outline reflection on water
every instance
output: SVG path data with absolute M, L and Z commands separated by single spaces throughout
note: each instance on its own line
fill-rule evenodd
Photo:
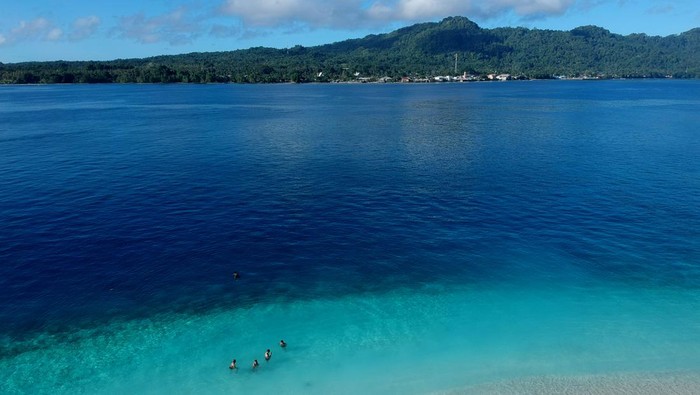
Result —
M 263 388 L 278 392 L 283 381 L 291 393 L 386 392 L 419 393 L 523 376 L 692 369 L 698 362 L 695 356 L 700 265 L 700 180 L 697 81 L 543 82 L 501 84 L 387 85 L 160 86 L 150 85 L 6 87 L 0 90 L 0 267 L 0 380 L 20 392 L 56 387 L 58 392 L 119 393 L 135 388 L 147 393 Z M 291 345 L 257 373 L 228 374 L 229 359 L 239 354 L 244 365 L 280 340 L 281 332 Z M 56 367 L 37 380 L 37 366 Z M 232 281 L 233 270 L 242 273 L 241 281 Z

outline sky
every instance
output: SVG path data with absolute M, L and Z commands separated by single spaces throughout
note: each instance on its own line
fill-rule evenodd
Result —
M 700 0 L 167 0 L 6 0 L 0 8 L 0 63 L 57 60 L 107 60 L 195 52 L 225 51 L 261 46 L 285 49 L 297 45 L 312 46 L 388 32 L 420 22 L 436 22 L 448 16 L 466 16 L 483 28 L 514 27 L 560 30 L 569 30 L 579 26 L 595 25 L 623 35 L 635 33 L 664 36 L 678 34 L 700 26 Z

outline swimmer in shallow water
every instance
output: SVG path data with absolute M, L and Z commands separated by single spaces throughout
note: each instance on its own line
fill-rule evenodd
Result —
M 270 349 L 267 349 L 267 350 L 264 355 L 265 359 L 265 360 L 269 360 L 271 357 L 271 353 Z
M 257 360 L 258 359 L 255 359 L 252 365 L 252 368 L 255 369 L 259 366 L 259 364 Z
M 230 365 L 229 364 L 229 369 L 237 369 L 236 360 L 237 359 L 233 359 Z
M 285 341 L 284 340 L 280 340 L 280 344 L 279 342 L 280 347 L 285 348 L 287 345 Z

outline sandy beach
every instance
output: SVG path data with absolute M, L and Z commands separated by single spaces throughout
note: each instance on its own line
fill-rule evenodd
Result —
M 464 394 L 497 395 L 521 394 L 536 395 L 543 394 L 578 395 L 586 394 L 595 395 L 620 395 L 624 394 L 637 395 L 656 395 L 661 394 L 690 395 L 700 393 L 700 372 L 682 372 L 676 373 L 621 374 L 609 375 L 592 375 L 565 377 L 545 376 L 538 376 L 472 386 L 443 392 L 434 393 L 434 395 L 459 395 Z

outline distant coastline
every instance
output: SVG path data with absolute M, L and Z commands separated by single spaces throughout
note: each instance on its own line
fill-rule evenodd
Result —
M 298 46 L 282 49 L 260 47 L 226 52 L 206 52 L 135 59 L 120 59 L 109 61 L 59 61 L 0 64 L 0 84 L 121 83 L 271 83 L 350 82 L 428 82 L 523 79 L 700 78 L 700 28 L 665 37 L 634 34 L 623 36 L 595 26 L 583 26 L 567 31 L 508 28 L 483 29 L 465 17 L 449 17 L 437 23 L 422 23 L 399 29 L 394 32 L 312 47 Z
M 401 78 L 370 77 L 353 80 L 311 81 L 245 82 L 222 81 L 206 82 L 181 82 L 177 81 L 161 82 L 132 82 L 98 81 L 82 82 L 78 81 L 68 82 L 49 82 L 43 81 L 21 82 L 14 82 L 4 81 L 0 82 L 0 86 L 21 86 L 62 85 L 169 85 L 185 84 L 196 85 L 247 85 L 324 84 L 356 85 L 369 84 L 424 84 L 436 85 L 462 83 L 494 83 L 508 81 L 541 81 L 545 80 L 556 81 L 590 81 L 646 79 L 650 80 L 697 79 L 697 77 L 651 76 L 631 76 L 621 77 L 599 76 L 556 76 L 531 78 L 526 76 L 518 76 L 501 79 L 491 78 L 487 75 L 478 75 L 465 78 L 458 76 L 428 76 L 420 78 L 412 78 L 408 80 Z

